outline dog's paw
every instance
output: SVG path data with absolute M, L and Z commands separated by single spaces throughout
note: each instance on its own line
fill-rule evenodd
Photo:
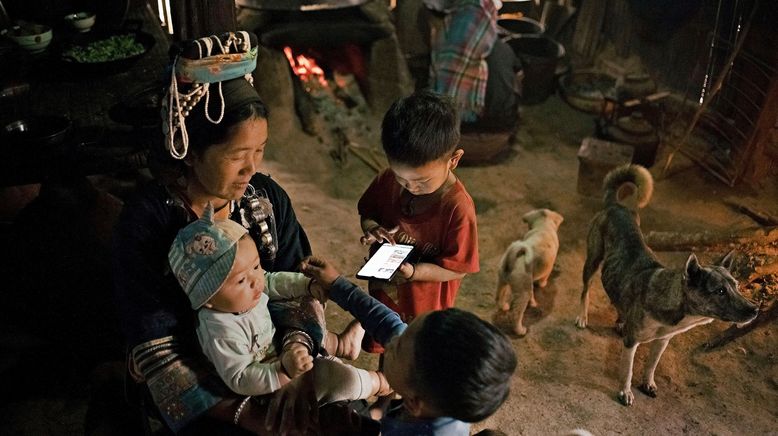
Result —
M 642 392 L 646 395 L 652 398 L 656 398 L 657 394 L 657 387 L 655 384 L 651 383 L 644 383 L 638 386 L 641 392 Z
M 578 328 L 580 329 L 584 329 L 587 327 L 588 321 L 588 317 L 584 315 L 584 316 L 579 315 L 576 319 L 575 323 Z
M 633 404 L 634 400 L 634 395 L 631 390 L 626 390 L 628 391 L 620 391 L 618 395 L 618 398 L 622 405 L 626 406 L 630 406 Z
M 503 324 L 508 322 L 510 317 L 510 312 L 498 309 L 493 315 L 492 320 L 494 324 Z
M 514 326 L 513 331 L 514 334 L 516 335 L 520 338 L 526 336 L 529 330 L 527 327 L 516 325 L 518 326 Z

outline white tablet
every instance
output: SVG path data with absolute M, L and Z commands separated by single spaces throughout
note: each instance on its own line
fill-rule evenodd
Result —
M 399 268 L 410 256 L 414 248 L 412 245 L 397 244 L 383 243 L 380 247 L 360 270 L 355 277 L 361 279 L 368 280 L 372 279 L 388 281 L 392 279 Z

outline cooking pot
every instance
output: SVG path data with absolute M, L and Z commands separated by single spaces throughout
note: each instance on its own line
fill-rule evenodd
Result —
M 70 131 L 72 124 L 70 119 L 62 116 L 40 115 L 34 115 L 9 122 L 4 125 L 2 131 L 3 143 L 13 146 L 21 147 L 21 151 L 39 151 L 42 149 L 58 149 L 58 146 L 62 144 Z
M 618 142 L 632 145 L 634 148 L 632 163 L 639 164 L 648 168 L 654 164 L 657 151 L 660 140 L 655 128 L 644 117 L 640 111 L 634 111 L 628 116 L 621 117 L 614 123 L 605 127 L 604 131 L 604 135 L 607 139 Z
M 156 42 L 153 36 L 140 30 L 118 29 L 93 29 L 92 31 L 75 35 L 71 40 L 60 45 L 59 50 L 59 56 L 60 62 L 67 72 L 74 76 L 89 76 L 113 74 L 126 71 L 141 58 L 150 51 Z M 143 48 L 141 52 L 126 57 L 95 62 L 82 62 L 75 59 L 67 53 L 74 47 L 85 47 L 93 43 L 124 35 L 128 35 Z
M 499 11 L 500 14 L 519 14 L 528 15 L 532 10 L 535 3 L 531 0 L 502 0 L 502 6 Z
M 130 125 L 136 127 L 154 127 L 159 125 L 161 121 L 160 111 L 161 103 L 165 93 L 164 85 L 160 83 L 156 83 L 130 95 L 114 105 L 110 108 L 108 113 L 110 118 L 114 121 L 118 123 Z
M 525 17 L 517 18 L 510 18 L 500 17 L 497 21 L 498 34 L 504 39 L 517 34 L 520 35 L 540 35 L 545 31 L 544 26 L 537 21 L 533 19 Z

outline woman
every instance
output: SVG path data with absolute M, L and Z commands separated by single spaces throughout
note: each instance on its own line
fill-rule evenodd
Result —
M 297 220 L 289 198 L 285 191 L 268 176 L 257 173 L 268 138 L 267 111 L 249 80 L 256 63 L 255 37 L 245 32 L 221 36 L 207 44 L 188 44 L 173 65 L 173 78 L 166 102 L 166 155 L 155 168 L 156 181 L 143 188 L 125 206 L 114 236 L 114 273 L 116 294 L 130 351 L 130 371 L 137 380 L 144 382 L 162 419 L 174 431 L 211 432 L 203 427 L 203 418 L 207 416 L 257 432 L 264 430 L 260 407 L 256 402 L 242 401 L 226 388 L 199 351 L 195 334 L 194 317 L 184 293 L 169 270 L 167 256 L 170 245 L 179 230 L 200 216 L 209 202 L 214 206 L 216 218 L 235 220 L 248 228 L 259 249 L 263 268 L 269 271 L 296 271 L 300 260 L 311 252 L 307 236 Z M 232 53 L 229 67 L 216 72 L 212 67 L 214 60 L 223 62 L 222 53 L 203 53 L 203 46 L 225 48 Z

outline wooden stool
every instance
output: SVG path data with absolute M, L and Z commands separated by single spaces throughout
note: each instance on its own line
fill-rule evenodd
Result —
M 591 137 L 586 137 L 582 142 L 577 154 L 579 162 L 577 185 L 577 192 L 582 195 L 599 197 L 603 196 L 602 187 L 603 179 L 609 171 L 621 165 L 631 163 L 634 150 L 632 146 L 619 143 L 601 140 Z

